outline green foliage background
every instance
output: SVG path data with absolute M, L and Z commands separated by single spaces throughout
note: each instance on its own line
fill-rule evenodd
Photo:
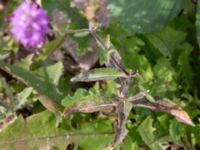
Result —
M 64 109 L 70 109 L 76 106 L 103 104 L 115 100 L 117 96 L 117 84 L 114 82 L 117 77 L 123 77 L 124 74 L 115 70 L 99 70 L 76 75 L 85 69 L 69 72 L 65 69 L 70 67 L 71 63 L 66 63 L 62 60 L 55 60 L 51 58 L 52 54 L 63 48 L 67 39 L 72 38 L 77 47 L 75 52 L 78 58 L 84 57 L 88 51 L 95 51 L 95 48 L 91 45 L 92 37 L 86 32 L 79 32 L 79 30 L 88 28 L 89 24 L 84 14 L 84 9 L 70 7 L 71 0 L 42 0 L 42 6 L 47 10 L 52 23 L 52 28 L 55 38 L 49 41 L 42 47 L 39 55 L 35 55 L 34 50 L 29 51 L 29 55 L 19 56 L 22 49 L 8 33 L 9 26 L 5 16 L 9 16 L 14 9 L 20 4 L 19 0 L 1 2 L 5 9 L 0 10 L 0 110 L 0 147 L 7 149 L 51 149 L 55 150 L 74 149 L 99 150 L 104 149 L 113 142 L 115 134 L 115 130 L 113 126 L 115 119 L 114 114 L 94 113 L 89 114 L 83 113 L 76 113 L 66 117 L 63 116 Z M 107 5 L 109 20 L 109 25 L 100 27 L 102 23 L 97 19 L 91 20 L 97 24 L 97 33 L 103 40 L 109 35 L 110 41 L 119 53 L 127 70 L 138 70 L 139 75 L 133 78 L 133 82 L 129 90 L 129 95 L 133 96 L 139 92 L 144 92 L 148 91 L 150 95 L 173 101 L 187 112 L 196 126 L 194 127 L 178 122 L 174 117 L 164 113 L 156 113 L 144 108 L 133 108 L 126 123 L 128 133 L 123 142 L 115 147 L 115 149 L 135 150 L 140 149 L 164 150 L 168 147 L 175 149 L 196 150 L 200 149 L 200 58 L 200 20 L 200 3 L 194 3 L 188 0 L 108 0 Z M 69 23 L 59 23 L 53 21 L 54 9 L 58 10 L 68 17 L 72 21 Z M 98 63 L 92 67 L 94 68 L 104 67 L 106 62 L 100 47 L 98 53 Z M 24 119 L 19 111 L 31 106 L 31 115 Z M 87 81 L 105 80 L 104 85 L 100 82 L 96 82 L 81 84 L 75 84 L 69 80 L 71 79 L 79 81 Z M 95 7 L 97 1 L 91 0 Z

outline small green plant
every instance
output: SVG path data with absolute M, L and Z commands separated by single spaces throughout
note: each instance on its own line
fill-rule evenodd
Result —
M 32 0 L 23 2 L 17 1 L 0 1 L 0 75 L 0 146 L 6 149 L 57 149 L 61 150 L 68 149 L 80 150 L 122 149 L 126 150 L 133 149 L 150 149 L 154 150 L 177 149 L 198 149 L 200 145 L 199 141 L 200 129 L 199 73 L 199 16 L 199 4 L 188 0 L 142 0 L 138 1 L 124 0 L 90 0 L 86 1 L 70 0 Z M 9 16 L 8 22 L 4 16 Z

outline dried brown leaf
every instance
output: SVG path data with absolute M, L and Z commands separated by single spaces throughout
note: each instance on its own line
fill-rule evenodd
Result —
M 192 121 L 188 114 L 180 107 L 174 103 L 170 101 L 161 101 L 161 100 L 153 102 L 146 99 L 145 94 L 138 93 L 135 97 L 132 97 L 131 96 L 130 101 L 133 105 L 133 106 L 138 107 L 142 107 L 150 109 L 156 112 L 166 112 L 174 116 L 179 121 L 186 124 L 193 126 L 195 126 L 195 125 Z
M 6 128 L 13 123 L 14 123 L 17 118 L 17 117 L 16 113 L 10 113 L 9 115 L 8 113 L 4 119 L 0 121 L 0 132 Z
M 87 113 L 102 112 L 107 112 L 105 113 L 112 112 L 114 110 L 117 105 L 116 103 L 100 103 L 93 101 L 89 101 L 91 102 L 82 102 L 78 104 L 79 105 L 74 104 L 69 107 L 66 107 L 64 111 L 65 116 L 68 116 L 74 113 L 82 112 L 83 113 Z
M 128 116 L 132 108 L 132 106 L 128 103 L 125 101 L 120 101 L 118 104 L 116 111 L 118 115 L 117 118 L 115 125 L 116 132 L 115 139 L 112 145 L 109 146 L 108 149 L 113 149 L 118 145 L 123 142 L 124 139 L 128 133 L 128 131 L 126 127 L 126 124 Z

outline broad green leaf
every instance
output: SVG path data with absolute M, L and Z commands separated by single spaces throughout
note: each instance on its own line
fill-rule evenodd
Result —
M 40 75 L 46 79 L 44 80 L 46 80 L 52 83 L 53 84 L 58 85 L 59 80 L 63 72 L 63 67 L 64 67 L 62 63 L 60 62 L 58 62 L 54 64 L 46 67 L 47 66 L 41 67 L 34 72 Z
M 44 112 L 34 115 L 26 119 L 26 121 L 21 117 L 18 118 L 10 127 L 3 130 L 0 135 L 0 140 L 1 138 L 0 144 L 2 148 L 2 145 L 5 149 L 9 149 L 13 148 L 14 150 L 20 149 L 18 148 L 22 146 L 26 148 L 23 149 L 38 149 L 42 147 L 47 145 L 51 147 L 55 144 L 53 143 L 54 139 L 53 138 L 49 138 L 47 137 L 52 137 L 56 135 L 64 134 L 65 132 L 64 130 L 58 129 L 55 127 L 56 123 L 56 119 L 54 115 L 48 111 L 44 111 Z M 67 141 L 63 142 L 63 141 L 58 144 L 67 144 Z M 49 141 L 53 140 L 52 141 L 48 143 L 48 139 Z
M 73 82 L 88 82 L 102 80 L 113 80 L 120 77 L 125 78 L 126 78 L 126 75 L 122 72 L 121 72 L 114 68 L 97 68 L 99 69 L 95 69 L 85 72 L 81 73 L 77 75 L 70 80 Z
M 132 31 L 141 33 L 150 32 L 154 31 L 159 30 L 166 24 L 174 18 L 181 10 L 183 8 L 186 1 L 184 0 L 150 0 L 152 1 L 146 0 L 141 0 L 137 1 L 129 0 L 109 0 L 107 8 L 108 8 L 110 17 L 115 21 L 122 23 L 123 25 Z
M 59 104 L 62 98 L 63 98 L 63 94 L 59 92 L 58 88 L 56 86 L 49 82 L 44 79 L 46 78 L 42 78 L 36 74 L 30 71 L 28 71 L 16 65 L 12 65 L 5 63 L 1 61 L 0 62 L 0 68 L 2 69 L 8 73 L 12 75 L 23 82 L 29 86 L 34 88 L 40 94 L 45 96 L 43 97 L 47 97 L 47 100 L 53 105 L 57 108 L 59 107 Z M 46 98 L 45 99 L 46 101 Z
M 154 135 L 155 128 L 153 126 L 153 120 L 150 116 L 146 118 L 141 124 L 138 128 L 138 130 L 143 140 L 146 144 L 149 147 L 153 150 L 164 150 L 164 148 L 162 148 L 161 142 L 160 144 L 157 140 L 156 142 L 156 139 Z
M 165 56 L 172 57 L 172 54 L 175 49 L 179 47 L 181 43 L 186 37 L 186 33 L 182 31 L 178 31 L 170 27 L 166 27 L 159 32 L 150 34 L 147 35 L 147 38 L 151 43 L 156 48 Z
M 107 146 L 111 142 L 113 138 L 113 131 L 112 122 L 108 120 L 98 120 L 85 123 L 78 129 L 65 130 L 58 128 L 54 125 L 56 124 L 56 119 L 54 115 L 47 111 L 45 111 L 34 115 L 24 120 L 20 117 L 16 120 L 14 124 L 10 125 L 10 127 L 2 131 L 0 135 L 0 146 L 7 149 L 19 150 L 22 145 L 24 149 L 28 149 L 32 150 L 39 149 L 45 149 L 47 146 L 50 150 L 56 147 L 60 150 L 66 149 L 68 144 L 72 143 L 84 149 L 91 149 L 100 150 Z
M 64 36 L 58 37 L 54 40 L 50 42 L 49 42 L 45 45 L 43 46 L 41 54 L 36 58 L 34 64 L 33 63 L 33 68 L 37 67 L 37 65 L 38 65 L 43 61 L 51 54 L 56 50 L 61 47 L 61 46 L 64 42 L 67 36 L 67 34 L 62 35 Z
M 90 135 L 80 136 L 74 136 L 73 141 L 79 145 L 79 146 L 85 150 L 103 150 L 111 143 L 114 138 L 113 125 L 111 121 L 109 120 L 100 119 L 93 121 L 83 124 L 80 129 L 76 130 L 75 131 L 75 132 L 80 133 L 91 133 Z

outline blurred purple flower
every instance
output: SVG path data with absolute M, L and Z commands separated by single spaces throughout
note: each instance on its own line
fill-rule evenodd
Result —
M 41 8 L 36 4 L 32 2 L 24 2 L 14 11 L 12 16 L 10 20 L 11 28 L 11 32 L 15 39 L 24 46 L 32 48 L 35 48 L 44 43 L 46 38 L 46 34 L 48 33 L 49 27 L 49 23 L 47 13 L 44 9 Z

